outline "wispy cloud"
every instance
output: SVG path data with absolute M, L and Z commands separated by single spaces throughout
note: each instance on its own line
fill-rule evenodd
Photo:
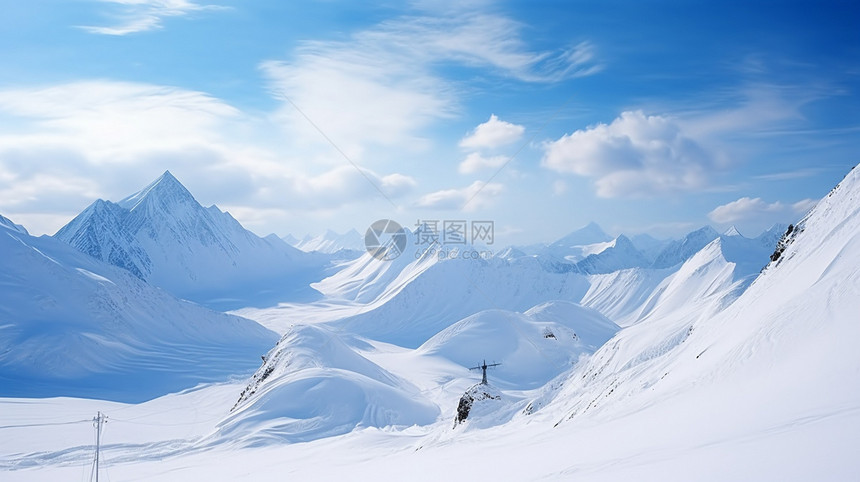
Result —
M 284 100 L 284 105 L 273 117 L 302 142 L 307 143 L 320 137 L 294 107 L 299 108 L 351 157 L 360 160 L 372 145 L 420 148 L 429 142 L 422 136 L 426 127 L 441 119 L 451 118 L 459 112 L 462 93 L 457 81 L 444 76 L 444 68 L 453 64 L 475 69 L 482 74 L 516 79 L 523 82 L 555 82 L 583 75 L 590 75 L 599 70 L 592 44 L 585 43 L 557 52 L 531 50 L 520 35 L 522 25 L 503 16 L 470 12 L 455 16 L 406 16 L 383 22 L 371 28 L 356 32 L 347 41 L 318 41 L 302 43 L 287 60 L 270 60 L 260 64 L 274 95 Z
M 759 198 L 742 197 L 736 200 L 717 207 L 707 215 L 714 222 L 723 224 L 741 222 L 769 222 L 790 220 L 805 213 L 816 204 L 817 200 L 806 199 L 790 204 L 786 204 L 778 201 L 769 203 Z
M 223 9 L 224 7 L 212 5 L 201 5 L 188 0 L 96 0 L 102 3 L 111 4 L 119 10 L 111 15 L 115 21 L 112 26 L 81 26 L 80 28 L 90 33 L 119 36 L 161 28 L 165 18 L 186 16 L 195 12 L 210 10 Z
M 814 176 L 822 172 L 824 170 L 820 168 L 804 168 L 790 171 L 786 171 L 769 174 L 755 176 L 756 179 L 768 181 L 781 181 L 806 178 Z
M 463 188 L 448 189 L 432 192 L 421 197 L 416 203 L 416 207 L 446 210 L 455 210 L 462 209 L 466 202 L 472 200 L 465 209 L 468 211 L 473 211 L 487 207 L 492 204 L 493 200 L 504 191 L 503 185 L 496 183 L 484 183 L 480 181 L 476 181 L 470 185 Z

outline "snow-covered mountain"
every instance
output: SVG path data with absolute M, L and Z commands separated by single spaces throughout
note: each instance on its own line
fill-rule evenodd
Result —
M 641 233 L 636 235 L 630 236 L 630 240 L 633 244 L 648 261 L 650 265 L 652 264 L 661 251 L 672 241 L 668 239 L 658 239 L 646 233 Z
M 275 236 L 261 238 L 242 227 L 229 213 L 223 212 L 215 206 L 203 208 L 185 187 L 168 171 L 140 191 L 116 203 L 99 199 L 55 234 L 56 238 L 91 256 L 127 270 L 143 280 L 165 289 L 178 296 L 212 306 L 249 305 L 268 298 L 290 298 L 304 291 L 310 273 L 319 269 L 320 261 L 290 246 Z
M 860 388 L 853 381 L 860 369 L 855 342 L 860 334 L 857 314 L 860 310 L 860 174 L 856 168 L 791 231 L 780 254 L 742 295 L 721 309 L 715 309 L 711 290 L 683 294 L 687 301 L 622 331 L 596 353 L 587 363 L 573 370 L 561 390 L 550 389 L 552 401 L 544 406 L 549 419 L 571 427 L 569 433 L 581 433 L 580 427 L 599 425 L 605 437 L 613 433 L 650 433 L 656 439 L 635 446 L 651 445 L 684 447 L 684 457 L 696 457 L 698 471 L 728 463 L 745 468 L 739 473 L 752 478 L 817 477 L 824 466 L 811 462 L 784 467 L 781 462 L 805 458 L 814 452 L 821 453 L 828 470 L 852 465 L 842 445 L 855 442 L 860 406 Z M 673 284 L 680 289 L 702 270 L 725 270 L 731 249 L 725 242 L 737 236 L 717 239 L 683 266 Z M 651 475 L 672 465 L 664 461 L 647 471 Z M 720 444 L 719 462 L 706 447 Z
M 550 244 L 537 248 L 533 247 L 522 250 L 529 254 L 536 254 L 548 264 L 552 263 L 561 264 L 575 264 L 592 255 L 597 255 L 616 244 L 615 240 L 603 231 L 601 227 L 592 221 L 587 225 L 569 234 Z M 568 267 L 565 269 L 574 269 Z
M 365 250 L 364 239 L 360 233 L 354 229 L 352 229 L 343 234 L 339 234 L 331 230 L 317 236 L 306 235 L 302 240 L 297 240 L 291 243 L 285 238 L 286 242 L 299 249 L 306 252 L 317 252 L 329 254 L 342 253 L 354 253 L 356 257 Z
M 454 471 L 460 478 L 505 480 L 568 479 L 601 480 L 853 480 L 860 469 L 855 449 L 860 441 L 860 357 L 855 346 L 860 333 L 860 170 L 854 169 L 835 190 L 783 236 L 774 252 L 762 238 L 749 239 L 731 231 L 717 236 L 667 268 L 635 268 L 595 275 L 547 271 L 536 256 L 514 253 L 476 263 L 420 257 L 378 265 L 362 259 L 319 285 L 333 295 L 285 316 L 294 326 L 265 358 L 264 364 L 247 383 L 210 386 L 133 406 L 109 406 L 116 412 L 105 452 L 112 478 L 236 480 L 252 476 L 255 480 L 310 479 L 438 480 Z M 68 479 L 80 476 L 80 462 L 93 456 L 88 437 L 91 417 L 104 401 L 0 399 L 0 467 L 6 480 Z M 527 310 L 480 309 L 460 318 L 456 312 L 480 308 L 460 292 L 467 284 L 476 288 L 470 295 L 524 300 L 536 293 L 550 294 L 560 278 L 578 286 L 558 293 L 563 300 L 582 292 L 583 299 L 636 318 L 620 330 L 604 321 L 591 333 L 575 320 L 605 320 L 594 311 L 556 300 Z M 436 309 L 438 330 L 415 350 L 362 336 L 375 321 L 402 334 L 424 328 L 420 318 Z M 482 379 L 475 368 L 484 358 L 503 363 L 488 373 L 491 399 L 472 407 L 476 412 L 452 429 L 461 396 Z M 354 314 L 368 316 L 355 326 L 339 323 Z M 359 274 L 369 274 L 369 287 L 362 287 Z M 592 355 L 577 349 L 600 345 Z M 761 270 L 770 253 L 774 261 Z
M 645 256 L 640 252 L 626 236 L 622 235 L 607 243 L 606 247 L 599 252 L 590 254 L 576 264 L 579 271 L 585 274 L 601 274 L 610 273 L 624 269 L 647 266 L 649 263 Z
M 130 401 L 139 401 L 250 370 L 259 364 L 259 356 L 278 338 L 274 333 L 249 320 L 208 310 L 192 303 L 177 300 L 163 290 L 150 286 L 128 272 L 83 254 L 50 236 L 32 237 L 12 223 L 3 222 L 0 226 L 0 350 L 0 396 L 32 397 L 59 396 L 94 397 Z
M 605 233 L 601 227 L 596 222 L 590 222 L 589 224 L 572 232 L 549 245 L 552 248 L 568 248 L 589 245 L 611 241 L 612 237 Z
M 651 267 L 658 269 L 667 268 L 680 264 L 691 257 L 720 235 L 709 225 L 685 235 L 682 239 L 669 242 L 660 252 L 656 257 Z
M 788 227 L 788 224 L 781 224 L 775 224 L 755 238 L 763 247 L 772 251 L 785 233 Z

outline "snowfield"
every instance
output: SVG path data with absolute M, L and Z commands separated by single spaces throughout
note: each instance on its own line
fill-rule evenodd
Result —
M 436 480 L 453 477 L 498 480 L 855 480 L 860 472 L 860 350 L 860 169 L 855 169 L 782 238 L 780 255 L 770 262 L 776 236 L 773 231 L 753 239 L 703 228 L 678 241 L 664 242 L 609 239 L 594 224 L 549 246 L 511 249 L 484 260 L 446 260 L 420 255 L 384 262 L 365 255 L 335 266 L 313 286 L 321 299 L 245 308 L 225 316 L 179 300 L 122 270 L 86 256 L 50 238 L 33 238 L 7 218 L 0 219 L 0 244 L 14 256 L 3 258 L 0 372 L 6 398 L 0 399 L 0 472 L 4 481 L 77 480 L 89 477 L 94 452 L 92 419 L 99 410 L 110 417 L 102 435 L 101 475 L 109 480 Z M 235 377 L 241 370 L 192 381 L 149 400 L 104 401 L 95 384 L 82 393 L 18 393 L 39 371 L 23 372 L 23 363 L 39 363 L 53 374 L 40 387 L 78 386 L 74 374 L 82 370 L 97 381 L 105 369 L 132 385 L 143 366 L 167 380 L 188 376 L 189 344 L 214 350 L 230 345 L 227 340 L 269 343 L 255 357 L 256 373 Z M 229 356 L 196 357 L 193 366 L 200 373 L 240 366 Z M 455 425 L 459 400 L 467 391 L 476 398 L 468 419 Z M 113 299 L 116 315 L 108 321 L 92 300 Z M 488 385 L 480 385 L 482 361 L 502 363 L 488 370 Z M 49 315 L 66 326 L 60 331 L 42 328 Z M 136 356 L 141 343 L 158 356 Z M 101 359 L 86 358 L 96 343 Z M 78 318 L 60 316 L 71 307 Z M 131 291 L 141 299 L 121 298 Z

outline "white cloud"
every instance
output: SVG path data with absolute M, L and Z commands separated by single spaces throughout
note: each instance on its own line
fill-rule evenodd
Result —
M 99 163 L 119 163 L 139 155 L 141 151 L 180 150 L 195 146 L 217 146 L 222 144 L 218 131 L 240 116 L 240 112 L 224 102 L 202 93 L 167 87 L 135 83 L 100 81 L 91 81 L 59 85 L 51 87 L 0 91 L 0 114 L 22 119 L 30 124 L 29 133 L 14 136 L 16 143 L 30 143 L 34 147 L 61 146 L 85 153 L 92 160 Z M 0 135 L 0 147 L 9 140 L 9 135 Z
M 474 211 L 488 206 L 492 204 L 494 198 L 501 194 L 504 189 L 503 185 L 496 183 L 485 183 L 480 181 L 476 181 L 467 187 L 456 189 L 449 189 L 432 192 L 421 197 L 416 204 L 418 207 L 448 210 L 456 210 L 463 209 L 467 211 Z
M 303 212 L 316 209 L 329 209 L 383 198 L 396 199 L 412 192 L 417 181 L 400 173 L 381 173 L 344 164 L 324 171 L 300 159 L 284 158 L 282 145 L 259 139 L 260 131 L 273 128 L 262 120 L 250 116 L 215 98 L 199 92 L 145 84 L 101 81 L 72 83 L 50 87 L 0 91 L 0 212 L 14 216 L 29 227 L 40 226 L 50 234 L 61 225 L 45 227 L 63 216 L 37 217 L 37 212 L 61 213 L 68 219 L 97 198 L 116 200 L 142 187 L 166 169 L 171 169 L 203 203 Z
M 170 17 L 178 17 L 205 10 L 222 9 L 223 7 L 211 5 L 202 5 L 186 0 L 98 0 L 99 2 L 111 4 L 119 8 L 120 12 L 116 16 L 117 23 L 112 26 L 85 26 L 79 27 L 88 32 L 98 34 L 119 36 L 161 28 L 163 19 Z
M 696 140 L 688 136 L 674 119 L 661 116 L 647 116 L 640 111 L 629 111 L 623 113 L 610 124 L 600 124 L 565 135 L 555 141 L 546 143 L 542 166 L 558 172 L 571 173 L 594 179 L 598 195 L 605 198 L 628 197 L 641 197 L 699 189 L 706 185 L 707 176 L 714 166 L 713 154 Z
M 305 51 L 295 62 L 266 62 L 261 66 L 275 95 L 286 102 L 274 115 L 274 120 L 284 126 L 287 134 L 303 144 L 317 144 L 330 151 L 329 140 L 354 160 L 361 160 L 367 148 L 373 145 L 390 146 L 398 145 L 403 146 L 424 143 L 419 132 L 434 120 L 451 116 L 454 110 L 454 100 L 442 83 L 431 76 L 412 71 L 405 65 L 386 64 L 360 52 L 317 52 Z M 328 139 L 321 136 L 318 128 Z
M 289 179 L 288 193 L 311 202 L 315 208 L 329 208 L 338 207 L 356 200 L 380 196 L 384 196 L 389 199 L 395 199 L 411 192 L 418 183 L 412 178 L 398 173 L 381 176 L 367 169 L 358 170 L 351 166 L 343 166 L 331 170 L 320 175 L 307 177 L 302 176 Z
M 331 142 L 353 159 L 371 159 L 366 150 L 373 145 L 414 149 L 427 144 L 422 135 L 428 125 L 440 119 L 451 118 L 459 111 L 459 85 L 443 77 L 438 68 L 452 63 L 481 69 L 483 74 L 492 73 L 529 82 L 552 82 L 594 73 L 596 69 L 592 45 L 584 43 L 562 52 L 531 51 L 520 36 L 521 24 L 504 17 L 475 13 L 453 16 L 422 16 L 402 17 L 381 23 L 372 28 L 355 33 L 347 41 L 305 42 L 296 49 L 290 59 L 264 61 L 260 67 L 268 79 L 273 94 L 285 102 L 274 116 L 298 142 L 324 145 Z M 508 124 L 508 132 L 491 142 L 507 141 L 521 127 Z
M 507 156 L 495 156 L 485 157 L 478 153 L 473 152 L 467 155 L 465 159 L 460 163 L 458 169 L 461 174 L 470 174 L 486 168 L 497 168 L 503 166 L 510 158 Z
M 759 198 L 742 197 L 737 200 L 717 207 L 707 215 L 713 222 L 724 224 L 742 222 L 770 222 L 791 220 L 805 213 L 818 202 L 811 199 L 805 199 L 792 204 L 785 204 L 778 201 L 769 203 Z
M 492 114 L 487 122 L 480 124 L 468 135 L 459 142 L 460 147 L 471 149 L 479 149 L 484 148 L 491 149 L 510 144 L 519 140 L 522 136 L 525 130 L 523 126 L 510 123 L 505 121 L 501 121 L 495 114 Z

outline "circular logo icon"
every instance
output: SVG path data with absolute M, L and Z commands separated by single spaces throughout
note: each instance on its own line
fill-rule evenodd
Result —
M 407 238 L 405 229 L 398 223 L 389 219 L 382 219 L 373 223 L 367 230 L 365 234 L 365 243 L 366 249 L 370 255 L 377 259 L 387 261 L 395 259 L 403 253 L 407 243 Z

